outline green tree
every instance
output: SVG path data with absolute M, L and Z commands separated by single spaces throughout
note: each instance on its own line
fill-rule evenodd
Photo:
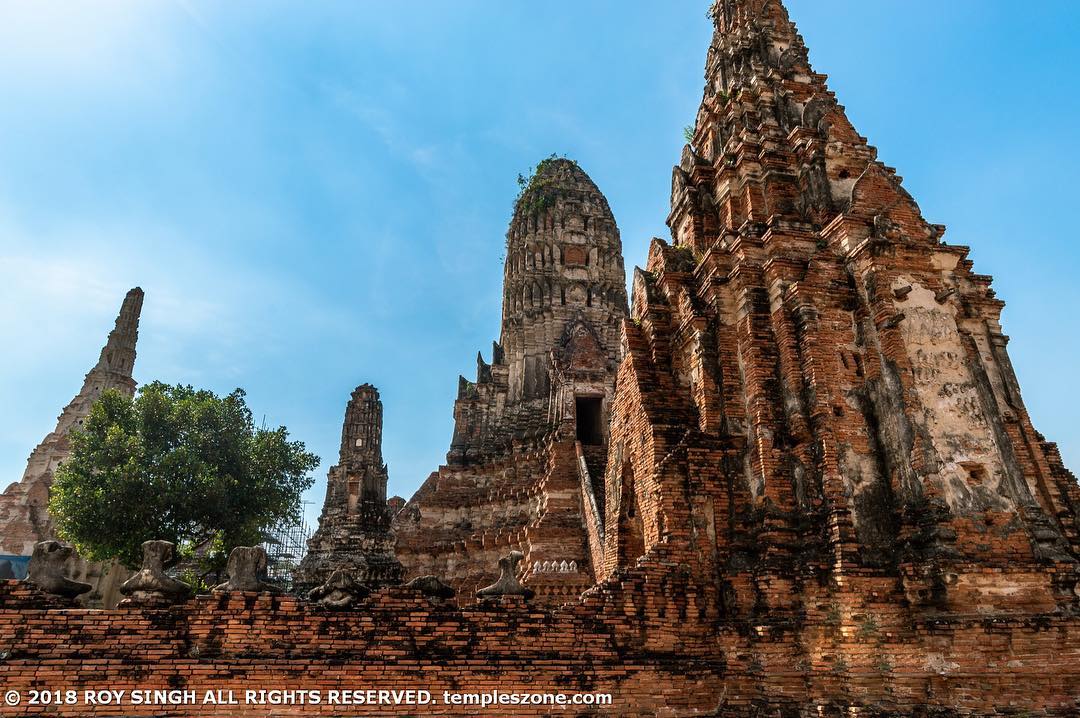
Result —
M 313 484 L 312 472 L 320 458 L 306 451 L 303 442 L 289 440 L 285 426 L 271 430 L 255 426 L 242 389 L 221 398 L 209 391 L 157 382 L 143 386 L 134 398 L 108 389 L 94 405 L 80 430 L 71 433 L 72 453 L 57 469 L 48 506 L 61 537 L 72 542 L 84 557 L 95 560 L 118 558 L 128 567 L 137 567 L 141 559 L 141 542 L 152 539 L 172 540 L 187 556 L 197 551 L 205 567 L 216 565 L 233 546 L 261 543 L 266 529 L 279 521 L 299 516 L 301 493 Z

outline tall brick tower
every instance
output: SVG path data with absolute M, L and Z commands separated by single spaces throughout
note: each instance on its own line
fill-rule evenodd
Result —
M 491 366 L 478 356 L 477 382 L 461 380 L 454 438 L 448 459 L 453 463 L 483 460 L 508 446 L 513 438 L 542 436 L 560 417 L 573 417 L 578 407 L 572 390 L 560 392 L 560 361 L 571 343 L 581 344 L 587 335 L 597 346 L 596 366 L 604 372 L 594 387 L 578 386 L 577 397 L 607 401 L 619 355 L 619 325 L 627 313 L 625 278 L 619 233 L 607 201 L 587 174 L 572 160 L 553 158 L 541 162 L 517 201 L 508 232 L 504 277 L 501 342 L 494 345 Z M 580 404 L 594 421 L 590 428 L 601 432 L 608 407 Z
M 386 497 L 388 476 L 381 449 L 383 408 L 377 389 L 368 383 L 355 388 L 346 407 L 338 464 L 329 469 L 326 496 L 318 530 L 308 541 L 308 551 L 299 568 L 297 582 L 304 585 L 315 585 L 324 582 L 335 569 L 346 569 L 356 581 L 372 587 L 399 584 L 404 570 L 393 554 L 394 538 L 390 528 L 391 516 Z
M 86 374 L 81 390 L 63 410 L 58 418 L 56 427 L 31 453 L 21 481 L 10 485 L 0 497 L 0 554 L 30 556 L 35 543 L 54 537 L 52 521 L 45 511 L 54 470 L 70 453 L 69 432 L 83 422 L 94 403 L 105 389 L 116 389 L 128 395 L 134 394 L 136 384 L 132 376 L 136 353 L 139 321 L 144 295 L 140 288 L 133 288 L 127 293 L 113 328 L 95 366 Z
M 626 313 L 625 277 L 620 237 L 607 201 L 584 171 L 573 160 L 551 159 L 543 161 L 517 201 L 507 236 L 501 338 L 509 371 L 509 402 L 548 401 L 551 384 L 550 351 L 559 344 L 569 323 L 582 321 L 595 333 L 612 364 L 618 359 L 619 323 Z
M 575 161 L 553 157 L 540 163 L 517 200 L 507 234 L 501 341 L 494 344 L 491 364 L 478 355 L 476 381 L 461 379 L 454 409 L 455 427 L 447 464 L 432 475 L 395 519 L 399 555 L 410 576 L 436 572 L 466 593 L 494 578 L 498 557 L 511 547 L 525 552 L 525 580 L 544 600 L 559 601 L 593 581 L 587 532 L 600 524 L 608 423 L 618 361 L 621 356 L 620 326 L 628 311 L 619 232 L 605 197 Z
M 634 271 L 632 321 L 623 324 L 628 353 L 620 371 L 606 480 L 605 559 L 601 576 L 613 576 L 645 557 L 696 566 L 701 577 L 722 576 L 729 613 L 799 606 L 801 587 L 814 580 L 872 591 L 896 581 L 911 606 L 972 612 L 1027 610 L 1075 603 L 1080 491 L 1053 446 L 1032 427 L 1009 359 L 990 277 L 974 273 L 967 248 L 943 242 L 944 227 L 927 222 L 896 174 L 857 133 L 821 76 L 811 69 L 804 43 L 777 0 L 721 0 L 713 5 L 715 33 L 708 53 L 705 90 L 690 142 L 673 171 L 670 223 L 673 244 L 654 239 L 646 268 Z

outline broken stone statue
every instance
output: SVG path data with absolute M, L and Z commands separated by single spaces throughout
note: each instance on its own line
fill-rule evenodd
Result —
M 236 547 L 230 552 L 226 568 L 228 580 L 214 587 L 213 592 L 265 592 L 278 593 L 282 590 L 279 587 L 261 580 L 266 574 L 268 562 L 266 551 L 261 547 L 255 547 Z
M 370 594 L 370 590 L 356 581 L 346 571 L 338 569 L 334 571 L 326 582 L 308 593 L 308 599 L 320 606 L 333 609 L 346 609 L 351 608 Z
M 25 581 L 36 586 L 45 592 L 71 599 L 91 590 L 92 586 L 89 584 L 71 580 L 64 575 L 64 565 L 75 553 L 72 547 L 53 540 L 47 540 L 35 544 L 28 568 L 28 573 Z
M 444 583 L 437 577 L 433 575 L 425 575 L 416 578 L 407 583 L 405 587 L 411 589 L 416 590 L 426 596 L 442 599 L 448 599 L 454 597 L 456 592 L 452 587 Z
M 141 570 L 121 585 L 120 592 L 128 597 L 120 605 L 151 603 L 176 603 L 184 600 L 191 592 L 190 586 L 165 574 L 165 569 L 175 564 L 178 558 L 174 543 L 162 540 L 150 540 L 142 544 L 143 557 Z
M 476 596 L 480 598 L 503 596 L 522 596 L 526 599 L 530 599 L 536 594 L 533 590 L 521 585 L 517 575 L 517 566 L 524 558 L 524 553 L 514 550 L 499 560 L 501 575 L 496 583 L 477 591 Z

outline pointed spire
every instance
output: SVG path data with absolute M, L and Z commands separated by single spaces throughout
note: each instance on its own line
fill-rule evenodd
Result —
M 113 330 L 109 334 L 107 342 L 100 355 L 98 363 L 95 369 L 130 378 L 132 374 L 135 358 L 139 324 L 144 295 L 142 288 L 136 287 L 127 292 Z
M 491 366 L 485 362 L 482 356 L 482 353 L 478 351 L 476 359 L 477 363 L 477 377 L 476 381 L 478 384 L 483 383 L 490 383 L 492 379 Z
M 366 383 L 355 388 L 347 404 L 343 423 L 339 459 L 339 463 L 347 463 L 350 459 L 367 460 L 382 463 L 381 452 L 383 408 L 378 390 L 373 385 Z
M 751 85 L 754 78 L 763 79 L 777 69 L 801 65 L 808 71 L 806 47 L 781 0 L 716 0 L 710 11 L 716 29 L 709 51 L 706 72 L 706 96 L 711 97 L 717 94 L 724 96 L 734 95 L 743 87 Z
M 142 289 L 135 287 L 127 293 L 116 321 L 97 363 L 85 376 L 81 390 L 61 412 L 54 430 L 38 445 L 30 456 L 21 481 L 8 487 L 0 497 L 0 553 L 30 555 L 36 543 L 53 537 L 53 525 L 45 506 L 52 481 L 53 469 L 69 456 L 68 432 L 88 416 L 93 405 L 106 389 L 115 389 L 131 397 L 137 387 L 132 375 L 135 360 L 139 320 L 144 297 Z

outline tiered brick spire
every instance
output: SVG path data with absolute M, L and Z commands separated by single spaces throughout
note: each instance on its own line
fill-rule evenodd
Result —
M 1080 494 L 1054 449 L 1031 426 L 1009 361 L 990 278 L 974 273 L 965 248 L 942 243 L 944 228 L 927 222 L 895 173 L 854 129 L 821 76 L 811 69 L 803 42 L 778 0 L 722 0 L 713 5 L 715 32 L 708 55 L 704 96 L 690 142 L 673 174 L 670 226 L 675 246 L 654 239 L 646 271 L 635 272 L 632 322 L 624 328 L 629 355 L 622 368 L 609 457 L 606 572 L 628 565 L 640 554 L 660 550 L 733 576 L 754 565 L 753 585 L 772 587 L 753 601 L 789 601 L 783 588 L 804 571 L 823 570 L 838 578 L 869 570 L 903 571 L 913 596 L 941 595 L 945 563 L 995 565 L 1059 561 L 1074 567 L 1079 548 L 1076 511 Z M 980 539 L 989 526 L 1000 535 L 994 542 Z
M 95 366 L 87 373 L 81 390 L 58 417 L 56 428 L 33 450 L 21 481 L 10 485 L 0 498 L 0 553 L 30 556 L 35 543 L 54 537 L 52 522 L 46 511 L 49 491 L 55 469 L 70 453 L 68 433 L 85 419 L 94 403 L 105 389 L 116 389 L 131 396 L 137 387 L 132 375 L 136 354 L 139 321 L 144 295 L 140 288 L 133 288 L 127 293 L 114 326 Z
M 382 430 L 382 405 L 377 389 L 368 383 L 355 388 L 346 408 L 338 464 L 329 470 L 326 497 L 318 529 L 308 542 L 308 550 L 298 572 L 298 583 L 307 586 L 321 584 L 336 570 L 343 569 L 359 583 L 372 587 L 399 584 L 404 570 L 393 554 L 394 538 L 390 530 L 391 512 L 386 498 L 388 474 L 381 452 Z
M 501 341 L 509 368 L 510 403 L 548 398 L 551 380 L 549 375 L 550 351 L 557 345 L 569 320 L 585 321 L 600 333 L 612 363 L 618 358 L 618 323 L 626 314 L 625 277 L 619 233 L 605 197 L 577 163 L 563 159 L 551 159 L 541 163 L 534 177 L 519 199 L 507 235 Z
M 613 384 L 615 366 L 619 357 L 619 323 L 628 314 L 620 235 L 605 197 L 575 161 L 552 157 L 541 162 L 519 198 L 507 234 L 507 252 L 505 261 L 501 341 L 493 345 L 492 363 L 488 365 L 479 354 L 476 382 L 460 378 L 455 431 L 448 459 L 455 463 L 482 460 L 506 449 L 513 438 L 538 438 L 551 429 L 560 414 L 553 402 L 552 353 L 566 339 L 569 325 L 584 325 L 600 344 L 609 386 Z
M 409 575 L 440 574 L 465 596 L 494 581 L 499 560 L 509 550 L 523 551 L 529 587 L 539 592 L 538 600 L 560 601 L 580 591 L 592 581 L 587 522 L 581 507 L 589 508 L 594 542 L 603 498 L 602 478 L 616 369 L 621 355 L 620 326 L 628 311 L 620 235 L 606 199 L 585 172 L 573 161 L 553 157 L 540 163 L 517 200 L 507 234 L 501 341 L 493 346 L 491 364 L 478 355 L 476 382 L 461 378 L 454 409 L 455 427 L 447 464 L 431 476 L 395 519 L 399 555 Z

